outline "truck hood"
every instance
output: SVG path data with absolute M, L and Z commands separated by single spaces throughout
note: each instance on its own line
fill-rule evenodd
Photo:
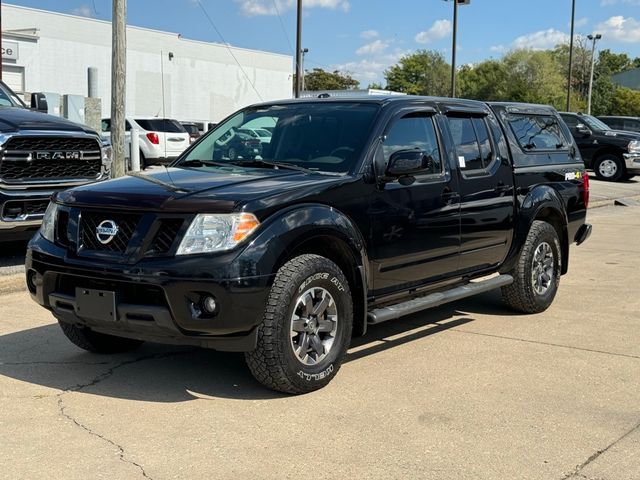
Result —
M 224 168 L 208 169 L 170 168 L 148 174 L 135 174 L 108 181 L 86 185 L 59 193 L 56 198 L 58 202 L 73 206 L 86 206 L 99 208 L 192 213 L 225 213 L 240 210 L 243 205 L 254 202 L 255 209 L 263 210 L 276 205 L 280 207 L 317 195 L 336 184 L 344 182 L 345 177 L 319 174 L 311 174 L 281 169 L 243 168 L 231 169 Z
M 630 141 L 635 140 L 640 140 L 640 133 L 630 132 L 632 131 L 616 130 L 608 130 L 606 131 L 599 131 L 598 133 L 603 136 L 609 138 L 614 138 L 622 140 L 626 140 Z
M 95 134 L 97 133 L 87 127 L 70 121 L 63 118 L 19 107 L 2 107 L 0 110 L 0 133 L 7 133 L 28 130 L 53 131 L 60 131 L 81 132 Z

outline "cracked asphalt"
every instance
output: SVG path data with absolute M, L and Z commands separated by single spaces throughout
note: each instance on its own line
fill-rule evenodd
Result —
M 288 397 L 261 388 L 245 368 L 242 355 L 149 344 L 132 353 L 109 356 L 87 354 L 68 342 L 49 313 L 34 305 L 23 291 L 0 296 L 0 479 L 58 478 L 63 479 L 278 479 L 318 476 L 327 479 L 477 479 L 640 480 L 640 247 L 640 207 L 603 207 L 589 212 L 595 233 L 582 247 L 572 247 L 569 274 L 563 277 L 558 298 L 546 313 L 529 316 L 515 315 L 506 309 L 495 292 L 369 329 L 369 335 L 353 342 L 344 366 L 329 387 L 306 396 Z

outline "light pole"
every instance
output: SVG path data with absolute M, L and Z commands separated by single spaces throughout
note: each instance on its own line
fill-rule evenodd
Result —
M 569 60 L 569 66 L 567 88 L 566 107 L 566 111 L 569 112 L 570 110 L 570 101 L 571 87 L 572 75 L 573 53 L 574 36 L 575 18 L 575 13 L 576 1 L 572 0 L 572 8 L 570 32 L 570 37 Z
M 593 79 L 594 75 L 595 53 L 596 42 L 602 38 L 602 34 L 590 34 L 587 38 L 592 41 L 591 63 L 590 76 L 589 86 L 588 93 L 588 103 L 587 112 L 590 116 L 591 113 L 592 97 Z
M 302 51 L 302 56 L 301 77 L 301 91 L 304 92 L 306 87 L 305 86 L 305 72 L 304 65 L 305 57 L 309 50 L 308 48 L 304 48 Z
M 301 89 L 302 79 L 302 73 L 301 69 L 302 63 L 302 49 L 301 45 L 302 39 L 302 0 L 297 0 L 297 18 L 296 41 L 296 56 L 295 60 L 296 64 L 295 89 L 295 98 L 299 98 Z
M 451 77 L 451 92 L 450 97 L 455 98 L 456 96 L 456 60 L 457 38 L 457 27 L 458 9 L 458 5 L 469 5 L 472 0 L 453 0 L 453 21 L 452 44 L 452 54 Z

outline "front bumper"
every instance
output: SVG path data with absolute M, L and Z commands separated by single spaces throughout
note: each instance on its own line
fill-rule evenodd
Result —
M 640 153 L 627 153 L 623 155 L 625 161 L 626 169 L 628 173 L 636 174 L 640 174 Z
M 58 190 L 4 190 L 0 188 L 0 242 L 21 239 L 27 239 L 33 236 L 40 226 L 45 210 L 50 198 Z
M 61 321 L 88 327 L 102 333 L 154 342 L 199 346 L 229 351 L 251 351 L 256 346 L 256 329 L 262 319 L 273 275 L 230 278 L 224 275 L 216 276 L 211 273 L 230 271 L 214 257 L 171 258 L 141 262 L 134 266 L 113 264 L 100 266 L 66 258 L 63 250 L 36 235 L 30 244 L 26 259 L 27 285 L 33 299 L 39 304 L 48 309 Z M 77 289 L 114 292 L 116 312 L 113 319 L 89 318 L 78 308 Z M 214 297 L 218 306 L 215 314 L 208 316 L 198 309 L 198 299 L 206 295 Z

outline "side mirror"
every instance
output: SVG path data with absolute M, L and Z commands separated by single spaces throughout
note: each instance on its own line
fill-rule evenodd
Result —
M 44 93 L 40 92 L 36 92 L 31 94 L 31 108 L 40 112 L 48 113 L 48 105 L 46 97 Z
M 584 137 L 588 137 L 592 135 L 592 131 L 585 125 L 583 124 L 579 124 L 575 127 L 575 131 L 580 135 Z
M 388 177 L 397 177 L 410 176 L 429 169 L 433 161 L 431 157 L 427 155 L 421 150 L 415 150 L 400 150 L 393 153 L 390 158 L 385 173 Z

